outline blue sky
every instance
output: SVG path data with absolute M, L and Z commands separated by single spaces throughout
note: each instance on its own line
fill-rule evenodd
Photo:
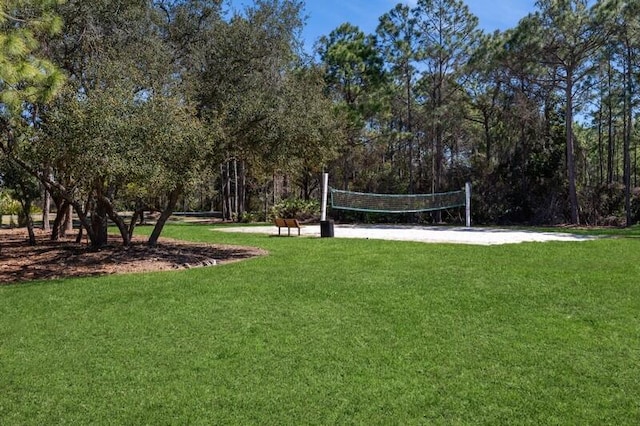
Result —
M 308 51 L 319 36 L 326 35 L 342 23 L 349 22 L 358 26 L 366 33 L 374 32 L 380 16 L 389 11 L 397 4 L 400 0 L 305 0 L 306 8 L 307 22 L 302 34 Z M 478 17 L 481 28 L 488 32 L 496 30 L 503 30 L 514 27 L 520 19 L 535 9 L 535 0 L 464 0 L 473 14 Z M 231 4 L 236 7 L 253 3 L 249 0 L 231 0 Z M 415 0 L 404 0 L 408 5 L 415 4 Z

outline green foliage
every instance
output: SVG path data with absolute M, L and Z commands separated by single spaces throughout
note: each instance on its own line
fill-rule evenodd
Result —
M 320 204 L 315 200 L 306 200 L 298 198 L 288 198 L 277 203 L 271 210 L 270 215 L 270 219 L 277 218 L 294 218 L 302 220 L 318 219 L 320 212 Z
M 61 30 L 61 19 L 51 11 L 61 1 L 39 0 L 23 1 L 9 0 L 0 2 L 0 105 L 4 106 L 3 114 L 11 113 L 16 114 L 21 114 L 25 102 L 48 102 L 62 86 L 64 82 L 64 76 L 54 65 L 51 61 L 39 55 L 37 50 L 39 45 L 38 36 L 50 36 L 57 33 Z
M 348 136 L 352 141 L 358 138 L 367 120 L 381 109 L 381 100 L 379 96 L 386 79 L 381 54 L 377 49 L 374 37 L 368 36 L 357 27 L 346 22 L 326 36 L 319 39 L 317 51 L 325 67 L 325 79 L 330 96 L 335 100 L 337 109 L 345 116 L 348 127 Z
M 6 190 L 2 190 L 0 193 L 0 215 L 18 215 L 21 209 L 20 203 L 11 196 L 10 192 Z
M 478 31 L 478 20 L 460 0 L 421 0 L 396 6 L 381 17 L 374 35 L 346 22 L 317 41 L 314 59 L 301 54 L 300 30 L 304 24 L 303 3 L 297 0 L 263 0 L 235 9 L 220 1 L 40 0 L 10 0 L 0 3 L 0 146 L 54 191 L 54 200 L 72 200 L 91 217 L 103 217 L 108 206 L 165 209 L 182 192 L 203 191 L 209 207 L 241 220 L 253 220 L 251 210 L 270 210 L 269 200 L 280 199 L 285 191 L 277 182 L 284 177 L 303 199 L 318 198 L 320 171 L 329 171 L 335 188 L 387 193 L 429 193 L 458 189 L 465 180 L 474 182 L 474 222 L 558 223 L 573 220 L 578 206 L 584 223 L 619 222 L 621 198 L 637 180 L 638 126 L 634 117 L 638 106 L 639 15 L 637 2 L 566 0 L 543 0 L 513 29 L 488 35 Z M 584 122 L 580 129 L 573 122 L 573 109 Z M 408 220 L 376 216 L 365 220 Z M 49 103 L 64 83 L 63 95 Z
M 238 217 L 235 217 L 232 219 L 236 222 L 243 223 L 252 223 L 256 222 L 263 221 L 265 220 L 264 215 L 264 213 L 256 212 L 241 212 Z
M 67 24 L 63 35 L 48 40 L 52 59 L 63 65 L 70 78 L 61 96 L 48 108 L 33 108 L 34 132 L 31 138 L 17 140 L 11 150 L 31 173 L 40 177 L 56 196 L 72 203 L 88 231 L 92 243 L 98 246 L 106 242 L 106 215 L 118 224 L 125 243 L 127 233 L 122 219 L 114 208 L 127 204 L 156 209 L 167 208 L 162 203 L 190 186 L 205 162 L 214 158 L 211 142 L 220 136 L 214 121 L 209 121 L 206 133 L 196 111 L 180 84 L 178 57 L 181 53 L 176 51 L 162 29 L 158 5 L 147 2 L 110 2 L 104 1 L 88 2 L 72 0 L 56 8 Z
M 589 225 L 596 226 L 626 226 L 625 196 L 624 189 L 624 185 L 620 183 L 586 188 L 581 195 L 583 200 L 583 210 L 584 222 Z M 631 195 L 631 224 L 636 224 L 640 219 L 640 188 L 636 188 Z
M 18 212 L 18 226 L 22 227 L 27 226 L 29 235 L 29 243 L 35 246 L 35 237 L 33 231 L 33 223 L 31 214 L 35 209 L 33 203 L 40 195 L 40 188 L 35 177 L 31 175 L 18 164 L 9 157 L 0 158 L 0 181 L 4 187 L 8 189 L 13 199 L 19 202 L 20 208 Z

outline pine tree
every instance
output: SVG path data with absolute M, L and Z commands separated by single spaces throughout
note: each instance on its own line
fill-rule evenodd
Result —
M 51 8 L 59 2 L 51 0 L 34 0 L 28 1 L 7 0 L 0 2 L 0 103 L 4 106 L 3 110 L 6 120 L 9 113 L 20 114 L 26 103 L 48 102 L 61 87 L 64 81 L 63 74 L 49 61 L 43 58 L 38 51 L 39 44 L 38 39 L 42 37 L 48 37 L 60 31 L 62 23 L 59 17 L 51 12 Z

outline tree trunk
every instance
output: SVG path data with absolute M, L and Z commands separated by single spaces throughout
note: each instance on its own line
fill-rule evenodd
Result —
M 76 241 L 75 239 L 76 244 L 80 244 L 84 235 L 84 226 L 80 226 L 76 235 Z
M 405 69 L 406 97 L 407 119 L 406 129 L 409 134 L 409 189 L 409 194 L 413 194 L 415 191 L 415 186 L 414 179 L 415 181 L 413 164 L 414 162 L 414 139 L 412 131 L 413 129 L 412 120 L 411 97 L 411 76 L 410 71 L 407 66 Z
M 31 200 L 27 200 L 22 203 L 23 211 L 24 218 L 28 233 L 29 239 L 29 246 L 36 246 L 36 240 L 33 225 L 33 220 L 31 216 Z
M 443 162 L 443 144 L 442 135 L 443 131 L 440 125 L 437 125 L 436 143 L 435 166 L 434 193 L 440 192 L 442 184 Z M 436 223 L 442 223 L 442 211 L 437 209 L 434 213 L 434 219 Z
M 567 161 L 569 188 L 569 197 L 571 221 L 572 224 L 579 224 L 578 205 L 576 182 L 575 151 L 573 132 L 573 84 L 571 72 L 567 72 L 567 77 L 566 98 L 567 96 L 566 113 L 566 127 Z
M 61 200 L 60 202 L 56 202 L 57 211 L 51 231 L 51 235 L 50 237 L 51 241 L 56 241 L 59 239 L 63 221 L 65 213 L 69 204 L 66 200 Z
M 231 180 L 229 170 L 229 162 L 225 160 L 225 164 L 223 166 L 223 180 L 224 184 L 223 191 L 223 196 L 224 210 L 226 211 L 226 215 L 223 217 L 227 220 L 231 220 L 232 218 L 231 188 Z
M 236 222 L 239 219 L 238 214 L 239 213 L 238 206 L 239 206 L 238 199 L 239 192 L 238 189 L 238 165 L 237 160 L 235 157 L 233 161 L 234 185 L 233 210 L 235 217 Z
M 129 229 L 124 221 L 115 211 L 113 204 L 109 198 L 103 196 L 99 202 L 103 205 L 109 219 L 115 223 L 120 233 L 122 240 L 122 244 L 126 247 L 130 245 Z
M 625 90 L 625 96 L 624 107 L 625 111 L 624 124 L 624 175 L 625 197 L 626 227 L 632 226 L 631 197 L 631 163 L 630 150 L 633 122 L 633 106 L 632 102 L 633 90 L 633 79 L 632 64 L 631 60 L 632 56 L 632 52 L 629 43 L 627 43 L 626 61 Z
M 485 147 L 486 151 L 485 152 L 486 156 L 485 161 L 487 166 L 491 165 L 492 142 L 491 134 L 490 130 L 489 115 L 486 111 L 483 111 L 483 127 L 485 139 Z
M 275 173 L 273 175 L 273 187 L 272 200 L 272 204 L 275 206 L 277 203 L 277 177 Z
M 147 243 L 149 247 L 156 247 L 159 237 L 166 222 L 173 212 L 178 201 L 178 199 L 182 191 L 182 187 L 178 187 L 169 194 L 167 204 L 165 208 L 162 212 L 155 225 L 151 235 Z
M 128 234 L 129 240 L 131 240 L 133 236 L 134 230 L 138 220 L 142 221 L 144 217 L 144 210 L 142 209 L 136 209 L 133 213 L 129 226 L 128 230 Z
M 221 209 L 223 221 L 227 216 L 226 205 L 225 190 L 226 184 L 225 186 L 226 180 L 224 170 L 224 165 L 220 163 L 220 193 Z
M 91 215 L 91 227 L 93 234 L 91 238 L 91 246 L 94 248 L 100 248 L 105 246 L 108 241 L 108 226 L 106 209 L 103 203 L 97 200 L 95 208 Z
M 74 208 L 80 222 L 80 229 L 76 241 L 80 242 L 82 235 L 82 229 L 87 232 L 88 237 L 94 247 L 93 241 L 97 240 L 96 239 L 96 235 L 94 233 L 91 220 L 87 217 L 92 201 L 91 196 L 86 202 L 84 209 L 82 207 L 78 202 L 69 202 Z
M 97 240 L 97 238 L 93 231 L 91 222 L 88 218 L 87 215 L 90 199 L 87 200 L 86 212 L 79 203 L 73 199 L 72 195 L 66 191 L 65 187 L 59 183 L 51 179 L 50 176 L 39 173 L 32 168 L 27 163 L 13 156 L 11 158 L 15 161 L 29 173 L 40 180 L 43 184 L 48 185 L 56 191 L 57 196 L 62 200 L 63 199 L 75 209 L 78 215 L 81 224 L 87 232 L 92 242 Z
M 50 216 L 51 199 L 51 195 L 49 191 L 45 187 L 43 190 L 43 205 L 42 209 L 43 213 L 42 216 L 42 229 L 45 231 L 50 231 L 51 228 L 50 223 L 49 214 Z
M 604 149 L 603 144 L 602 121 L 602 108 L 599 108 L 597 116 L 597 122 L 598 120 L 597 129 L 597 135 L 598 143 L 597 147 L 598 151 L 598 165 L 599 177 L 598 182 L 599 186 L 602 186 L 604 179 Z
M 607 183 L 611 186 L 614 182 L 614 165 L 615 147 L 615 143 L 613 131 L 613 119 L 612 102 L 611 97 L 607 101 L 607 121 L 608 141 L 607 164 Z M 609 72 L 608 70 L 609 78 L 608 84 L 609 93 L 612 93 L 612 71 L 609 63 Z
M 269 187 L 268 183 L 265 183 L 264 192 L 264 219 L 265 221 L 268 220 L 268 189 Z
M 240 180 L 239 189 L 240 193 L 239 194 L 239 213 L 244 213 L 246 210 L 246 177 L 245 162 L 241 160 L 240 165 L 240 171 L 239 176 Z
M 65 237 L 68 233 L 73 231 L 73 210 L 71 205 L 68 201 L 63 203 L 59 209 L 54 222 L 57 228 L 54 232 L 61 237 Z M 52 240 L 54 240 L 52 232 Z M 57 235 L 55 239 L 57 241 Z
M 311 176 L 307 168 L 305 167 L 302 172 L 302 183 L 301 181 L 302 187 L 303 198 L 305 201 L 309 201 L 310 197 L 310 182 Z
M 65 234 L 73 232 L 73 207 L 69 204 L 65 212 L 64 221 L 64 230 L 63 235 L 67 235 Z

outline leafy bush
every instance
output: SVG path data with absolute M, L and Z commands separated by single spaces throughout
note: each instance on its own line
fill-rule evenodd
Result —
M 617 183 L 612 183 L 583 188 L 581 195 L 581 221 L 586 224 L 600 226 L 624 226 L 626 222 L 625 201 L 624 185 Z M 636 212 L 637 200 L 637 190 L 632 191 L 632 216 L 636 218 Z
M 11 227 L 16 226 L 12 215 L 17 215 L 21 212 L 21 208 L 20 204 L 17 200 L 13 199 L 9 193 L 5 191 L 0 191 L 0 225 L 4 224 L 3 223 L 3 215 L 10 215 L 10 222 L 9 224 Z
M 320 209 L 320 203 L 314 200 L 305 200 L 297 198 L 290 198 L 281 201 L 271 209 L 270 218 L 271 219 L 278 217 L 283 218 L 295 218 L 299 220 L 305 221 L 314 219 L 315 220 L 319 219 Z
M 250 223 L 262 221 L 264 217 L 264 213 L 258 212 L 243 212 L 236 218 L 234 213 L 234 221 L 241 223 Z
M 0 192 L 0 215 L 18 215 L 21 211 L 21 207 L 19 202 L 11 197 L 9 193 L 5 192 Z

